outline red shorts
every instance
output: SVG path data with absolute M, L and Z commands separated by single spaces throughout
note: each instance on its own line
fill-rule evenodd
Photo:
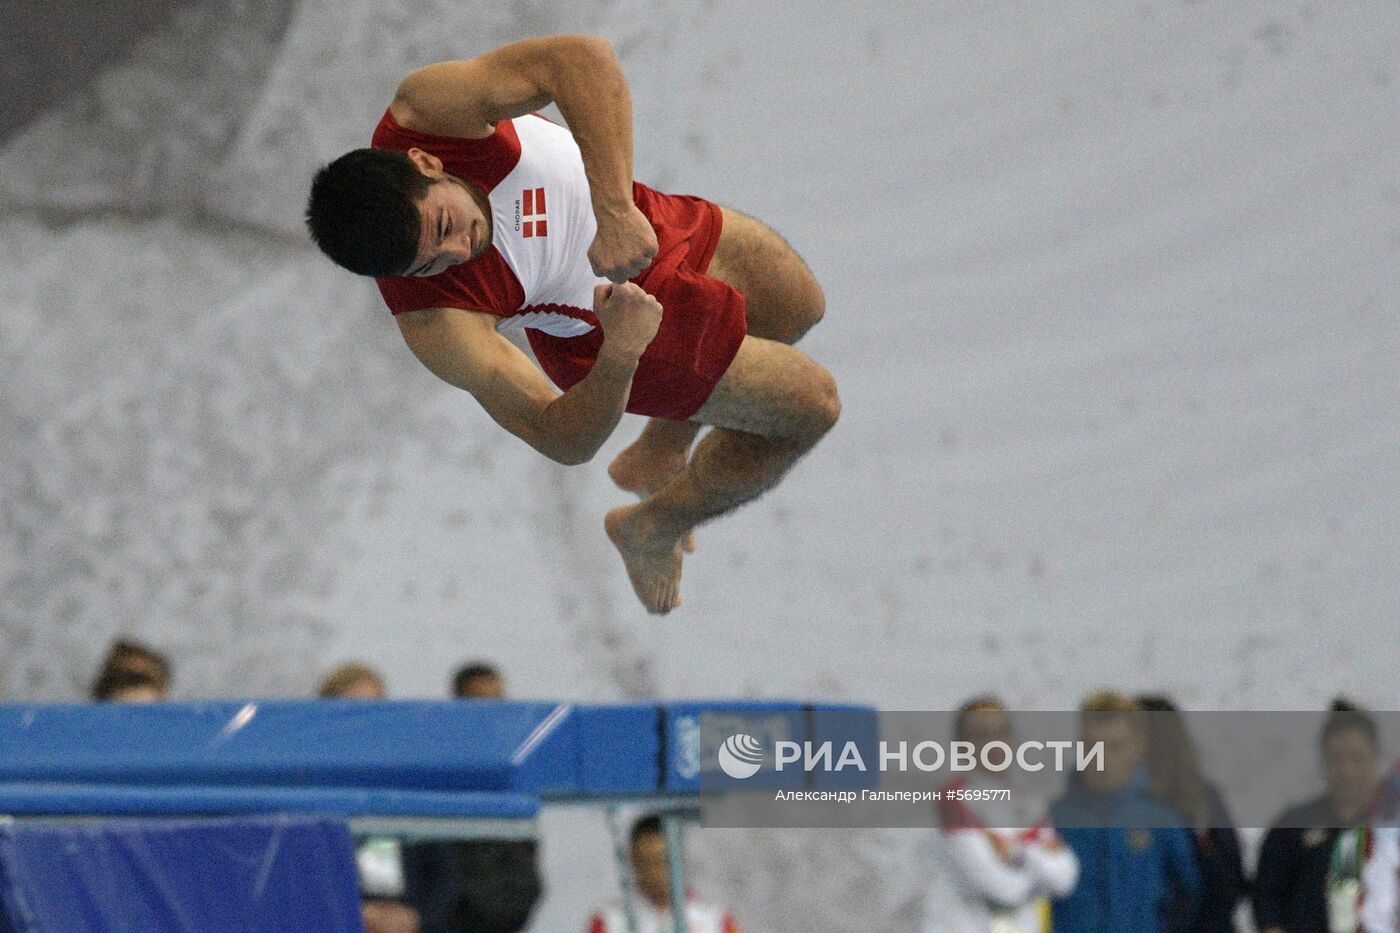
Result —
M 687 420 L 703 405 L 735 356 L 747 331 L 744 297 L 728 284 L 705 274 L 722 231 L 722 215 L 717 205 L 697 197 L 665 194 L 634 184 L 634 200 L 656 230 L 660 251 L 650 267 L 632 280 L 658 299 L 664 310 L 658 332 L 642 356 L 634 376 L 627 412 L 679 421 Z M 570 388 L 590 371 L 604 339 L 601 327 L 579 337 L 560 338 L 529 328 L 527 338 L 543 370 L 562 391 Z

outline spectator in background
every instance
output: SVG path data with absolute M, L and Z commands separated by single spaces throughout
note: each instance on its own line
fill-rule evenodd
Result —
M 633 825 L 630 835 L 630 858 L 635 886 L 640 895 L 630 906 L 633 924 L 629 924 L 628 912 L 623 904 L 616 904 L 593 914 L 588 927 L 588 933 L 672 933 L 673 928 L 670 901 L 670 878 L 665 839 L 660 816 L 653 814 L 641 818 Z M 691 892 L 686 892 L 686 915 L 687 933 L 738 933 L 738 926 L 730 911 L 720 906 L 700 900 Z
M 399 840 L 387 837 L 357 839 L 356 858 L 366 933 L 422 933 L 421 918 L 415 909 L 399 900 L 404 894 L 405 876 L 403 849 Z M 323 678 L 317 690 L 318 697 L 325 699 L 364 700 L 384 699 L 387 694 L 383 679 L 377 671 L 361 663 L 352 662 L 338 666 Z
M 1074 887 L 1078 873 L 1078 862 L 1050 825 L 1048 802 L 1004 772 L 998 773 L 979 769 L 949 782 L 941 790 L 996 790 L 1009 792 L 1010 800 L 952 801 L 945 792 L 939 811 L 942 829 L 935 840 L 935 863 L 941 874 L 930 887 L 924 905 L 923 933 L 1042 933 L 1048 908 L 1047 898 L 1067 895 Z M 963 704 L 955 722 L 954 739 L 973 744 L 981 762 L 981 749 L 990 742 L 1003 742 L 1015 748 L 1011 719 L 1003 704 L 995 697 L 982 697 Z
M 1396 762 L 1381 783 L 1377 793 L 1370 826 L 1363 837 L 1359 921 L 1359 933 L 1397 933 L 1400 929 L 1400 762 Z
M 1396 814 L 1392 813 L 1386 820 L 1387 825 L 1374 827 L 1366 831 L 1367 837 L 1358 912 L 1360 933 L 1397 933 L 1400 929 L 1400 830 L 1396 823 Z
M 164 655 L 133 639 L 119 638 L 113 642 L 100 666 L 91 691 L 92 699 L 101 702 L 154 702 L 168 698 L 172 678 L 170 663 Z
M 505 684 L 502 676 L 496 667 L 488 663 L 479 661 L 466 664 L 457 671 L 453 679 L 453 696 L 460 699 L 503 699 L 505 695 Z
M 1193 922 L 1200 902 L 1201 881 L 1192 840 L 1183 815 L 1149 795 L 1144 764 L 1145 742 L 1138 703 L 1123 694 L 1107 691 L 1089 696 L 1081 708 L 1080 740 L 1087 744 L 1103 743 L 1103 770 L 1087 769 L 1075 775 L 1065 795 L 1051 807 L 1055 827 L 1080 861 L 1079 883 L 1071 895 L 1053 902 L 1054 933 L 1159 933 L 1168 929 L 1169 915 L 1176 913 L 1176 922 Z
M 357 662 L 349 662 L 336 667 L 323 678 L 317 690 L 317 697 L 331 699 L 384 699 L 387 694 L 383 679 L 376 670 Z
M 168 698 L 164 688 L 147 674 L 134 671 L 114 670 L 101 675 L 94 686 L 92 697 L 99 702 L 128 703 L 141 703 L 158 702 Z
M 1327 792 L 1288 810 L 1277 819 L 1262 843 L 1254 889 L 1255 922 L 1263 933 L 1330 933 L 1334 930 L 1356 930 L 1359 920 L 1355 909 L 1360 889 L 1361 854 L 1354 835 L 1346 831 L 1366 825 L 1378 790 L 1379 739 L 1375 720 L 1355 705 L 1339 697 L 1321 731 L 1320 747 Z
M 133 639 L 125 638 L 117 638 L 111 645 L 101 668 L 103 672 L 114 670 L 125 670 L 147 674 L 153 680 L 163 689 L 168 691 L 172 679 L 171 664 L 165 655 L 146 645 Z
M 424 933 L 512 933 L 524 929 L 544 890 L 537 862 L 537 846 L 534 840 L 478 840 L 424 843 L 405 847 L 406 900 L 421 913 Z M 499 671 L 490 664 L 479 662 L 463 666 L 453 678 L 453 693 L 456 698 L 504 699 L 504 681 Z
M 367 898 L 362 901 L 362 913 L 365 933 L 421 933 L 421 926 L 417 914 L 404 905 L 391 900 L 374 898 Z
M 1137 698 L 1147 720 L 1145 760 L 1149 791 L 1158 799 L 1169 804 L 1185 816 L 1192 835 L 1202 879 L 1201 906 L 1193 922 L 1184 922 L 1184 912 L 1172 908 L 1167 928 L 1175 933 L 1234 933 L 1234 913 L 1245 892 L 1245 879 L 1239 839 L 1219 790 L 1203 777 L 1197 752 L 1178 708 L 1165 696 L 1147 695 Z

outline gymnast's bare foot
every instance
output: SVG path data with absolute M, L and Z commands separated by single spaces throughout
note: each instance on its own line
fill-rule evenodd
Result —
M 644 432 L 636 441 L 617 455 L 608 467 L 608 473 L 618 487 L 644 498 L 660 487 L 684 468 L 688 457 L 688 440 L 681 446 L 653 441 L 651 432 Z M 694 553 L 695 541 L 693 532 L 686 535 L 682 541 L 684 553 Z
M 655 444 L 644 434 L 615 457 L 607 469 L 617 487 L 644 497 L 662 485 L 686 466 L 688 449 Z
M 665 614 L 681 604 L 679 592 L 683 560 L 682 547 L 677 539 L 658 534 L 653 523 L 647 516 L 641 503 L 612 509 L 605 517 L 605 527 L 608 535 L 621 555 L 636 593 L 649 613 Z

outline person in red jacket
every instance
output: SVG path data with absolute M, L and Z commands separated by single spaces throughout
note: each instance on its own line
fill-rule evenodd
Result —
M 670 902 L 670 878 L 665 839 L 660 817 L 648 814 L 634 824 L 630 834 L 630 858 L 635 886 L 640 895 L 628 904 L 614 904 L 595 913 L 589 921 L 586 933 L 673 933 L 673 913 Z M 731 912 L 724 907 L 702 900 L 688 891 L 685 910 L 687 933 L 739 933 L 739 928 Z
M 790 346 L 824 314 L 824 294 L 805 264 L 782 238 L 758 221 L 700 198 L 664 194 L 633 180 L 631 108 L 627 83 L 611 45 L 596 37 L 560 36 L 517 42 L 471 60 L 440 62 L 406 76 L 375 130 L 371 148 L 352 151 L 321 169 L 313 181 L 306 217 L 312 238 L 331 259 L 353 272 L 374 277 L 409 347 L 432 373 L 472 394 L 496 422 L 554 461 L 574 465 L 591 459 L 628 411 L 652 418 L 638 441 L 613 461 L 609 473 L 619 485 L 646 498 L 608 513 L 604 524 L 642 604 L 654 614 L 678 606 L 684 545 L 693 527 L 734 510 L 767 490 L 835 424 L 841 406 L 830 372 Z M 522 329 L 546 377 L 503 334 Z M 553 101 L 569 124 L 567 129 L 534 114 Z M 838 214 L 833 214 L 833 235 L 842 236 Z M 705 425 L 713 429 L 690 451 Z

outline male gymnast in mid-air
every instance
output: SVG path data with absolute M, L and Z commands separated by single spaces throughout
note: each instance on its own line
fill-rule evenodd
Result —
M 516 42 L 471 60 L 432 64 L 405 77 L 373 134 L 372 148 L 352 151 L 321 169 L 312 184 L 306 219 L 312 238 L 337 265 L 374 278 L 409 347 L 432 373 L 472 394 L 498 424 L 560 464 L 579 464 L 592 459 L 626 411 L 650 417 L 639 438 L 615 458 L 608 470 L 617 485 L 644 498 L 606 514 L 605 527 L 646 610 L 664 614 L 678 605 L 684 546 L 696 525 L 735 509 L 766 491 L 835 424 L 841 407 L 831 373 L 791 346 L 824 314 L 824 294 L 803 261 L 781 237 L 753 218 L 699 198 L 663 194 L 632 180 L 631 101 L 625 77 L 610 43 L 595 37 L 561 36 Z M 555 388 L 502 333 L 519 327 Z M 534 114 L 551 102 L 558 105 L 568 129 Z M 713 427 L 691 451 L 700 429 Z

